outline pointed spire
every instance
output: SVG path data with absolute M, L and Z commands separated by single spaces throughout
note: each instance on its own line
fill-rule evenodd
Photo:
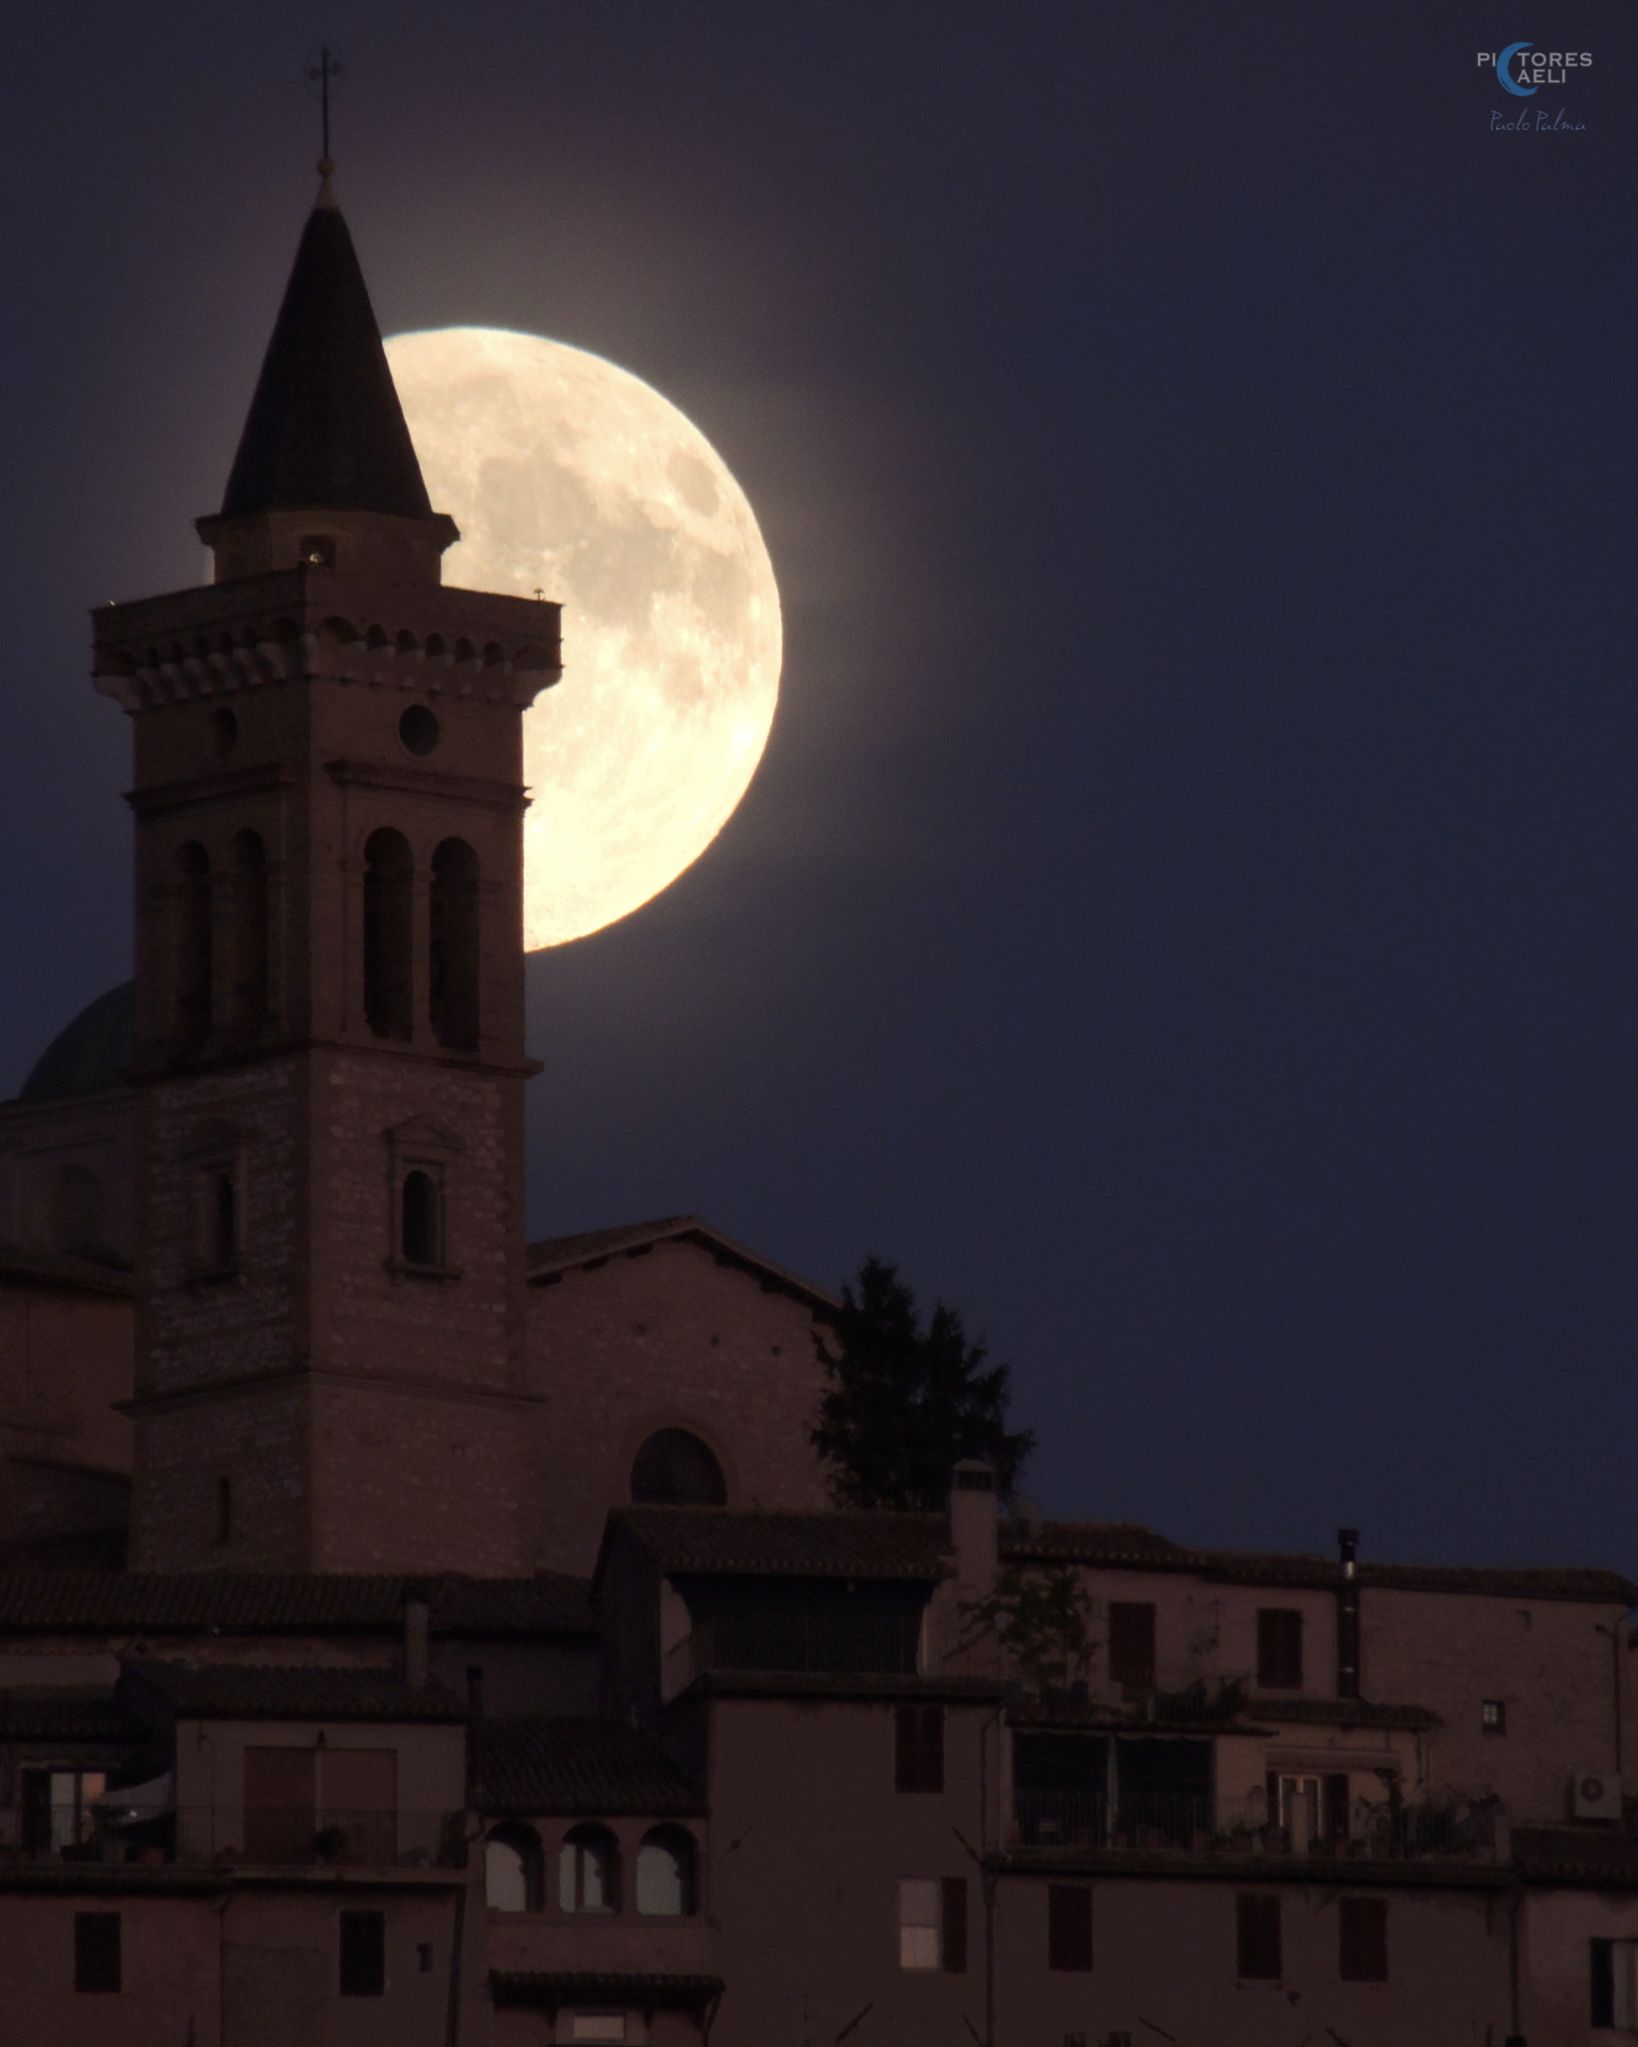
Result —
M 433 514 L 352 241 L 334 197 L 326 158 L 318 198 L 305 226 L 223 499 L 222 517 L 233 518 L 279 509 L 332 508 L 425 519 Z

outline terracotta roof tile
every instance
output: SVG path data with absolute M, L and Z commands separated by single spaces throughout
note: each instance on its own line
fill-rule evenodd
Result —
M 1638 1886 L 1638 1846 L 1622 1828 L 1582 1828 L 1515 1827 L 1512 1836 L 1513 1861 L 1519 1872 L 1529 1879 L 1546 1882 L 1591 1883 L 1601 1885 Z
M 649 1972 L 553 1972 L 492 1970 L 489 1981 L 496 2005 L 535 2005 L 566 2000 L 628 1999 L 680 2006 L 700 2004 L 719 1996 L 725 1988 L 723 1979 L 717 1975 Z
M 594 1634 L 586 1581 L 558 1573 L 524 1579 L 414 1578 L 336 1574 L 270 1576 L 205 1573 L 172 1575 L 36 1570 L 0 1572 L 0 1632 L 247 1633 L 338 1631 L 394 1632 L 401 1626 L 405 1599 L 412 1590 L 427 1591 L 435 1634 Z
M 751 1574 L 802 1577 L 894 1578 L 930 1582 L 946 1575 L 948 1538 L 943 1515 L 862 1511 L 782 1512 L 683 1506 L 642 1506 L 620 1509 L 610 1517 L 610 1533 L 624 1528 L 666 1574 Z
M 546 1283 L 567 1271 L 594 1266 L 619 1255 L 632 1255 L 663 1242 L 682 1240 L 694 1242 L 722 1263 L 739 1267 L 765 1287 L 792 1294 L 826 1316 L 838 1306 L 835 1297 L 798 1274 L 776 1264 L 693 1215 L 680 1215 L 647 1222 L 542 1240 L 527 1247 L 527 1268 L 531 1282 Z
M 470 1775 L 477 1809 L 490 1813 L 579 1815 L 586 1814 L 698 1814 L 706 1808 L 699 1788 L 670 1760 L 652 1734 L 606 1722 L 502 1718 L 473 1723 L 470 1734 Z
M 461 1722 L 467 1717 L 464 1705 L 436 1682 L 412 1688 L 390 1671 L 332 1666 L 199 1665 L 153 1660 L 133 1660 L 125 1665 L 126 1679 L 162 1698 L 180 1719 L 307 1719 L 415 1722 Z

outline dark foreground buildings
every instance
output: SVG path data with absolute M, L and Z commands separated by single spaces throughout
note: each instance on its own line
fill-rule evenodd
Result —
M 556 607 L 442 587 L 449 521 L 429 505 L 345 228 L 326 193 L 308 224 L 220 514 L 200 523 L 216 562 L 211 585 L 96 613 L 95 679 L 132 717 L 138 974 L 65 1030 L 0 1121 L 0 2040 L 158 2047 L 609 2042 L 730 2047 L 1154 2047 L 1564 2047 L 1638 2029 L 1638 1877 L 1625 1789 L 1638 1786 L 1628 1582 L 1610 1572 L 1396 1568 L 1354 1558 L 1186 1550 L 1139 1526 L 999 1520 L 983 1467 L 958 1467 L 946 1516 L 832 1512 L 808 1440 L 826 1295 L 689 1217 L 526 1247 L 522 1233 L 521 716 L 558 669 Z M 1023 1574 L 1069 1573 L 1089 1601 L 1089 1661 L 1028 1679 L 962 1611 Z

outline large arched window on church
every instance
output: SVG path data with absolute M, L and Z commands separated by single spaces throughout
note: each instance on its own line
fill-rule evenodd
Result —
M 236 1030 L 247 1037 L 261 1030 L 267 1019 L 269 998 L 269 911 L 267 857 L 260 835 L 247 829 L 237 834 L 232 843 L 232 948 L 234 1021 Z
M 620 1873 L 618 1845 L 612 1833 L 604 1826 L 580 1825 L 571 1830 L 562 1841 L 559 1860 L 559 1908 L 566 1913 L 611 1913 L 620 1910 Z
M 376 1036 L 407 1041 L 412 1035 L 413 866 L 409 843 L 398 831 L 382 828 L 371 835 L 365 846 L 363 927 L 364 1006 L 368 1026 Z
M 521 1912 L 541 1910 L 543 1902 L 543 1857 L 539 1838 L 530 1827 L 510 1821 L 493 1828 L 485 1843 L 485 1902 L 492 1911 Z
M 720 1464 L 706 1444 L 691 1432 L 678 1428 L 665 1428 L 649 1436 L 637 1453 L 631 1472 L 631 1496 L 634 1503 L 655 1504 L 725 1505 L 728 1491 Z
M 669 1825 L 653 1828 L 643 1839 L 636 1858 L 636 1905 L 640 1916 L 690 1916 L 696 1911 L 695 1845 L 692 1836 L 682 1827 Z
M 173 950 L 171 982 L 173 997 L 173 1033 L 181 1049 L 194 1049 L 203 1043 L 210 1029 L 213 968 L 210 861 L 205 849 L 194 841 L 179 847 L 172 864 Z
M 431 1023 L 437 1042 L 451 1049 L 475 1050 L 479 1034 L 479 861 L 474 849 L 461 839 L 447 839 L 438 846 L 432 860 L 430 904 L 429 1002 Z

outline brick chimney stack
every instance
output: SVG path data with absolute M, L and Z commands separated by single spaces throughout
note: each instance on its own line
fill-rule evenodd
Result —
M 991 1466 L 979 1459 L 963 1459 L 952 1466 L 948 1510 L 950 1542 L 956 1560 L 956 1592 L 962 1601 L 983 1600 L 994 1591 L 998 1566 L 998 1526 L 995 1473 Z
M 1357 1558 L 1359 1531 L 1353 1528 L 1342 1528 L 1337 1536 L 1342 1577 L 1337 1593 L 1337 1656 L 1336 1693 L 1339 1698 L 1350 1699 L 1360 1697 L 1361 1626 Z

